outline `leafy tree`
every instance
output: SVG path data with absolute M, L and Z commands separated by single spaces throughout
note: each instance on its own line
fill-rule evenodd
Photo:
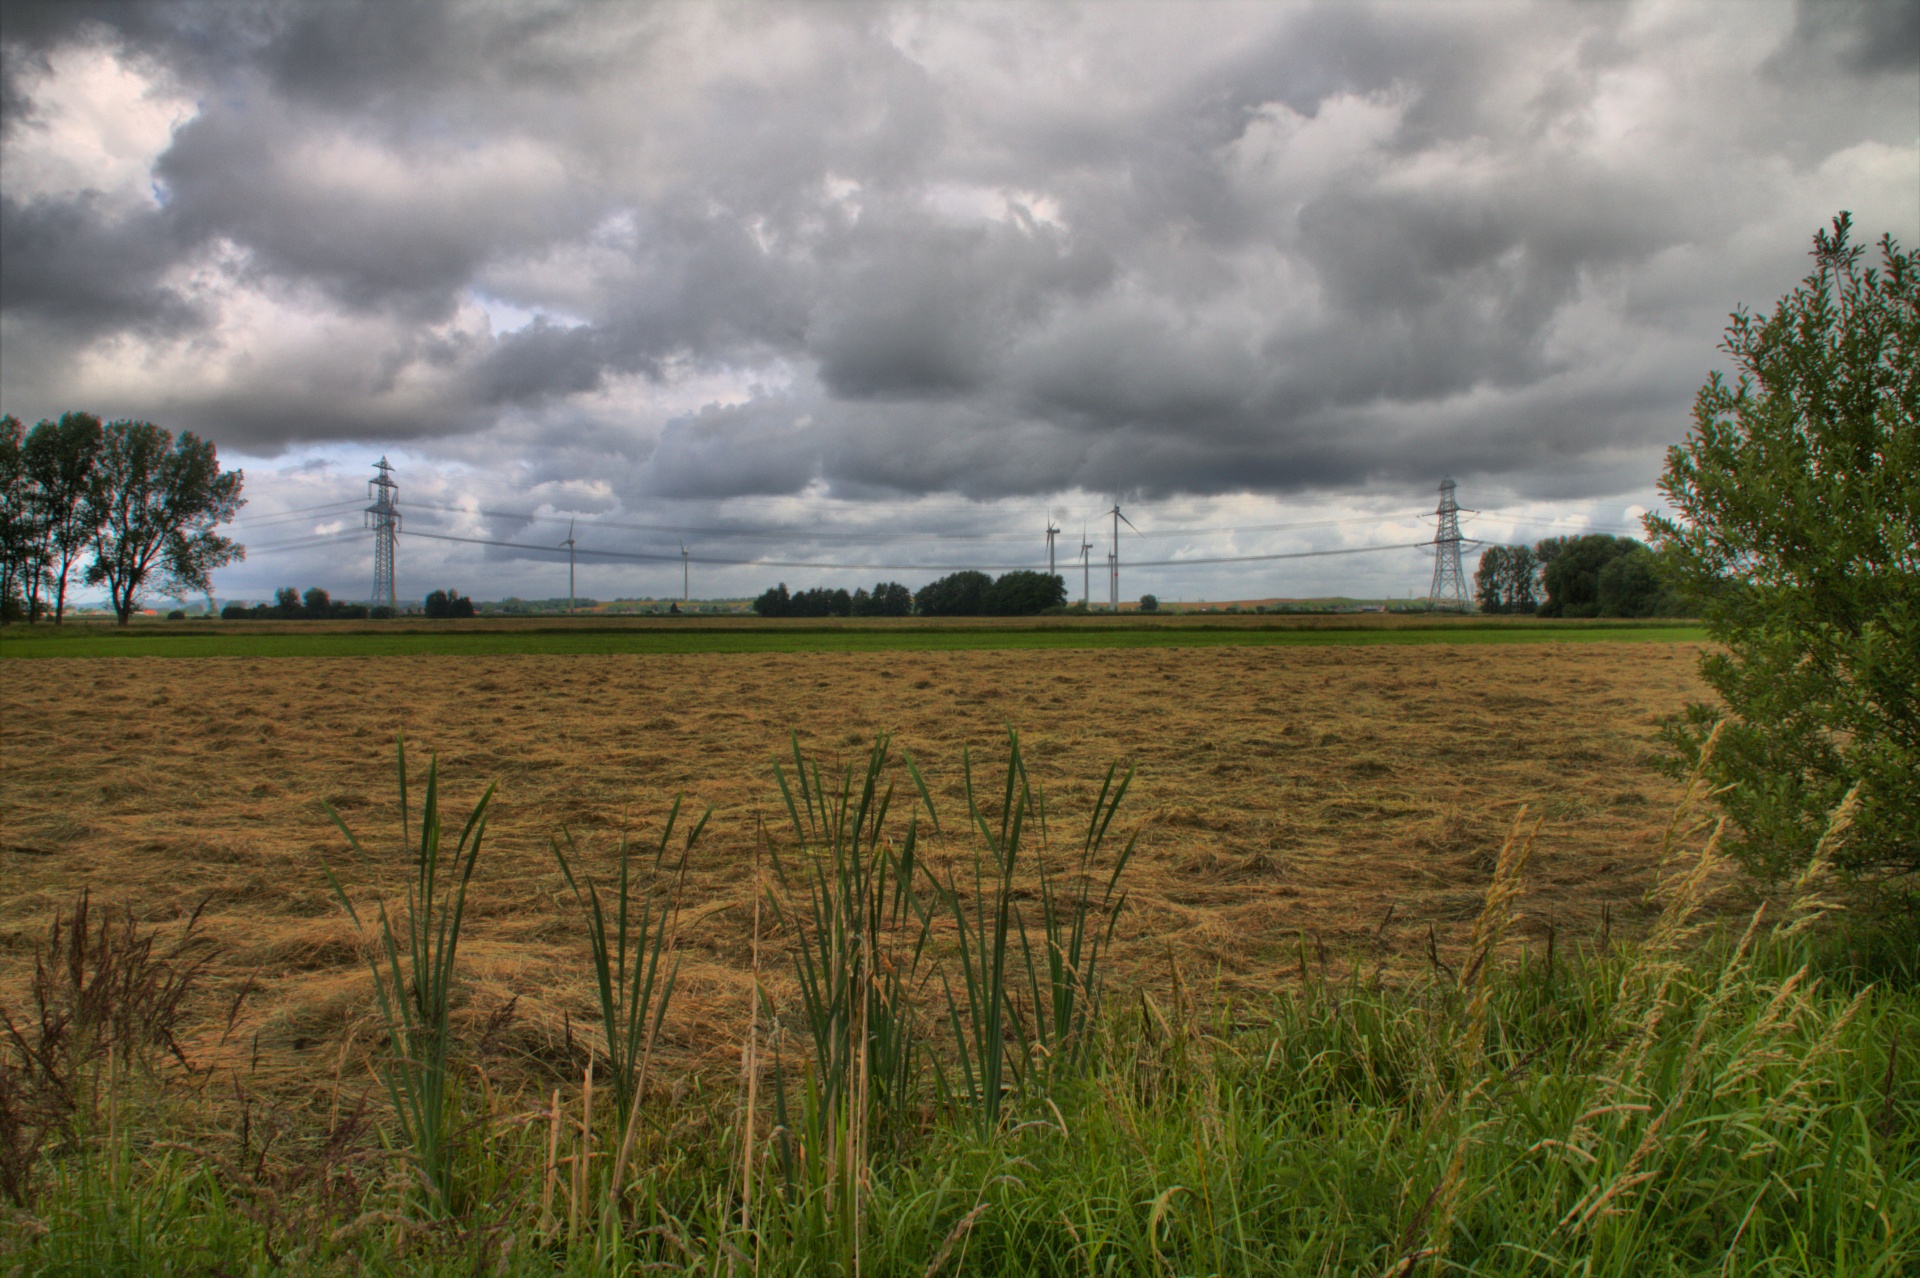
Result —
M 1836 862 L 1864 885 L 1911 897 L 1920 863 L 1920 506 L 1920 263 L 1885 236 L 1878 269 L 1865 268 L 1845 213 L 1814 238 L 1814 270 L 1764 319 L 1736 311 L 1722 345 L 1739 370 L 1731 384 L 1715 373 L 1697 395 L 1689 439 L 1670 451 L 1660 488 L 1678 517 L 1647 519 L 1668 573 L 1687 600 L 1697 603 L 1717 646 L 1702 658 L 1700 670 L 1721 704 L 1695 706 L 1669 729 L 1682 766 L 1691 766 L 1713 726 L 1726 723 L 1707 768 L 1739 833 L 1729 846 L 1762 875 L 1786 874 L 1808 861 L 1842 796 L 1858 788 L 1851 828 L 1836 849 Z
M 1475 595 L 1482 612 L 1502 614 L 1533 613 L 1537 606 L 1537 580 L 1539 561 L 1534 550 L 1526 545 L 1489 546 L 1481 555 L 1475 577 Z
M 1597 586 L 1600 617 L 1671 617 L 1681 615 L 1687 610 L 1676 594 L 1668 588 L 1659 571 L 1657 554 L 1637 543 L 1630 550 L 1610 560 L 1600 571 Z
M 22 454 L 24 435 L 22 421 L 10 414 L 0 418 L 0 622 L 10 622 L 21 612 L 24 599 L 24 577 L 29 570 L 33 539 L 33 521 L 29 505 L 30 492 Z
M 1635 539 L 1602 534 L 1590 534 L 1578 537 L 1549 539 L 1541 544 L 1536 556 L 1543 562 L 1542 579 L 1546 597 L 1538 609 L 1539 615 L 1553 617 L 1588 618 L 1603 615 L 1599 584 L 1601 574 L 1612 560 L 1645 548 Z
M 877 583 L 871 595 L 864 589 L 857 590 L 852 597 L 852 616 L 907 616 L 912 612 L 913 594 L 902 584 L 895 582 Z
M 244 548 L 213 530 L 234 517 L 241 505 L 242 471 L 220 471 L 215 446 L 187 431 L 178 436 L 148 422 L 118 421 L 105 426 L 96 474 L 96 496 L 102 515 L 93 540 L 94 556 L 85 576 L 90 584 L 106 583 L 119 623 L 126 626 L 151 578 L 158 572 L 167 594 L 208 589 L 212 570 L 244 557 Z
M 993 579 L 983 572 L 965 570 L 936 580 L 922 587 L 914 596 L 915 613 L 928 616 L 978 616 L 984 613 L 987 593 L 993 584 Z
M 424 600 L 424 612 L 427 617 L 437 619 L 471 618 L 476 614 L 471 600 L 451 589 L 431 591 Z
M 317 586 L 308 589 L 302 597 L 303 615 L 309 619 L 323 620 L 332 615 L 334 606 L 327 591 Z
M 1156 596 L 1150 593 L 1142 596 L 1139 602 L 1139 611 L 1145 613 L 1156 613 L 1159 609 L 1159 602 Z
M 1066 600 L 1064 580 L 1061 576 L 1026 570 L 1016 570 L 1003 575 L 995 581 L 982 598 L 980 611 L 986 615 L 999 616 L 1025 616 L 1038 615 L 1050 607 L 1063 606 Z
M 272 612 L 278 617 L 284 619 L 301 619 L 306 615 L 298 589 L 290 586 L 277 589 Z
M 105 436 L 99 417 L 85 412 L 68 412 L 57 421 L 42 421 L 26 436 L 22 449 L 22 463 L 35 495 L 46 583 L 51 589 L 55 625 L 62 623 L 67 590 L 74 568 L 97 535 L 104 518 L 96 472 Z
M 788 615 L 788 610 L 791 600 L 786 584 L 782 581 L 774 588 L 769 589 L 756 599 L 752 605 L 755 612 L 762 617 L 782 617 Z
M 785 615 L 799 617 L 849 616 L 852 610 L 852 599 L 846 590 L 818 587 L 792 594 Z

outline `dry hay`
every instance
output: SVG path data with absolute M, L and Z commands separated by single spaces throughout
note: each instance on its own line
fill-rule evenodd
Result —
M 621 822 L 651 838 L 676 791 L 716 812 L 689 874 L 687 956 L 671 1054 L 681 1065 L 733 1052 L 744 1021 L 757 822 L 788 838 L 770 765 L 792 728 L 810 755 L 853 761 L 881 729 L 918 760 L 953 830 L 960 825 L 960 747 L 992 769 L 1004 759 L 1004 724 L 1021 728 L 1031 772 L 1044 783 L 1056 841 L 1070 840 L 1111 760 L 1136 762 L 1140 776 L 1118 824 L 1141 832 L 1117 957 L 1122 980 L 1160 987 L 1177 961 L 1186 979 L 1240 997 L 1283 984 L 1307 956 L 1403 973 L 1424 962 L 1430 928 L 1444 957 L 1467 937 L 1504 831 L 1522 802 L 1548 818 L 1532 867 L 1522 937 L 1591 938 L 1606 912 L 1621 931 L 1635 928 L 1675 788 L 1651 767 L 1655 724 L 1699 692 L 1690 645 L 1456 646 L 1167 649 L 1119 651 L 343 659 L 11 661 L 0 707 L 6 785 L 0 797 L 0 988 L 17 994 L 49 912 L 83 887 L 152 921 L 179 919 L 200 903 L 227 990 L 258 980 L 232 1042 L 266 1082 L 319 1083 L 360 1054 L 370 1033 L 364 943 L 330 899 L 321 860 L 358 874 L 318 802 L 330 801 L 371 845 L 398 847 L 391 738 L 403 728 L 420 763 L 437 750 L 450 810 L 462 814 L 488 779 L 501 782 L 464 940 L 467 1032 L 521 1063 L 576 1063 L 592 1007 L 583 931 L 547 848 L 550 832 L 567 824 L 586 847 L 610 852 Z

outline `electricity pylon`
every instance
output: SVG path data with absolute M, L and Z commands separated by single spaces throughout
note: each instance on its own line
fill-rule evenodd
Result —
M 568 612 L 570 616 L 575 610 L 575 554 L 574 521 L 570 519 L 569 526 L 569 537 L 559 544 L 569 550 L 569 603 Z
M 392 468 L 384 455 L 375 466 L 376 477 L 368 481 L 368 495 L 372 504 L 364 510 L 364 525 L 375 532 L 375 549 L 372 605 L 395 609 L 397 605 L 394 579 L 397 536 L 401 526 L 401 516 L 397 506 L 397 485 L 391 477 Z
M 1447 476 L 1441 483 L 1439 504 L 1436 511 L 1437 525 L 1434 541 L 1435 563 L 1429 598 L 1434 607 L 1465 610 L 1468 606 L 1468 594 L 1461 561 L 1461 547 L 1464 540 L 1459 523 L 1460 508 L 1456 501 L 1456 482 Z

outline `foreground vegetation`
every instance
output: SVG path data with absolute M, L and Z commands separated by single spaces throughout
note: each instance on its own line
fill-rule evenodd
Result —
M 346 1069 L 313 1105 L 276 1104 L 253 1091 L 245 1065 L 184 1070 L 170 1020 L 195 974 L 192 946 L 158 947 L 130 921 L 57 926 L 7 1058 L 8 1190 L 20 1204 L 3 1236 L 25 1272 L 802 1273 L 1906 1273 L 1920 1262 L 1920 1000 L 1911 942 L 1851 936 L 1825 912 L 1826 868 L 1847 837 L 1847 809 L 1782 902 L 1710 931 L 1701 908 L 1723 878 L 1720 826 L 1694 815 L 1707 796 L 1697 784 L 1669 832 L 1657 919 L 1641 940 L 1554 938 L 1515 949 L 1535 826 L 1522 814 L 1497 854 L 1469 953 L 1408 986 L 1382 986 L 1367 955 L 1300 949 L 1293 987 L 1257 1004 L 1225 1004 L 1171 960 L 1159 988 L 1109 989 L 1102 948 L 1123 903 L 1129 852 L 1116 821 L 1130 782 L 1115 771 L 1071 829 L 1027 774 L 1016 739 L 991 778 L 969 764 L 965 811 L 940 813 L 910 760 L 894 765 L 883 739 L 860 768 L 834 775 L 798 755 L 778 776 L 792 837 L 768 848 L 754 947 L 757 994 L 737 1028 L 739 1069 L 667 1082 L 652 1072 L 653 1043 L 673 1008 L 677 880 L 701 824 L 676 812 L 657 841 L 622 850 L 598 875 L 564 837 L 554 850 L 584 912 L 602 1019 L 587 1070 L 566 1084 L 515 1085 L 445 1027 L 460 984 L 458 943 L 472 867 L 484 853 L 486 800 L 462 821 L 443 816 L 432 771 L 399 859 L 370 850 L 336 865 L 335 891 L 366 927 L 378 1001 L 361 1043 L 382 1086 L 365 1093 Z M 40 1132 L 37 1158 L 16 1138 Z

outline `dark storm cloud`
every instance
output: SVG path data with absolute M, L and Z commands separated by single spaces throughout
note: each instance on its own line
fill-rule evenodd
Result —
M 195 306 L 161 285 L 162 277 L 178 258 L 180 247 L 161 216 L 153 214 L 119 216 L 101 211 L 99 196 L 84 192 L 67 199 L 34 199 L 22 202 L 0 193 L 0 280 L 4 280 L 5 309 L 59 331 L 87 334 L 122 330 L 185 329 L 201 322 Z
M 1796 19 L 1791 46 L 1782 52 L 1782 60 L 1830 63 L 1859 75 L 1911 74 L 1920 61 L 1920 0 L 1796 0 Z
M 1779 47 L 1752 46 L 1734 9 L 1588 5 L 975 8 L 148 4 L 6 6 L 0 53 L 8 145 L 54 127 L 52 82 L 62 50 L 98 45 L 190 105 L 151 159 L 154 199 L 23 177 L 0 181 L 8 394 L 58 401 L 86 392 L 47 351 L 146 342 L 111 384 L 146 388 L 154 412 L 259 452 L 329 440 L 475 441 L 542 476 L 603 479 L 628 494 L 961 493 L 1287 491 L 1400 483 L 1469 469 L 1544 490 L 1584 467 L 1602 485 L 1676 435 L 1726 309 L 1778 294 L 1816 220 L 1859 198 L 1911 217 L 1894 170 L 1920 104 L 1914 4 L 1809 4 L 1772 13 Z

